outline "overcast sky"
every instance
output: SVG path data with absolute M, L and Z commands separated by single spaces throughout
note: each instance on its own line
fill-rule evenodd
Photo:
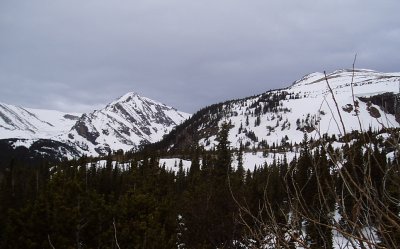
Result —
M 351 67 L 354 55 L 358 53 L 356 67 L 386 72 L 400 71 L 400 0 L 291 0 L 132 0 L 0 0 L 0 102 L 29 107 L 84 112 L 101 107 L 123 94 L 133 91 L 181 110 L 192 113 L 204 106 L 229 99 L 245 97 L 272 89 L 285 87 L 306 74 L 317 71 L 329 71 Z

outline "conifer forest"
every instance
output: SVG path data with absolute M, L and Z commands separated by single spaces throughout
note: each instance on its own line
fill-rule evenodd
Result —
M 228 138 L 230 128 L 229 123 L 224 123 L 218 133 L 218 144 L 214 150 L 207 151 L 198 146 L 192 146 L 171 155 L 164 151 L 144 146 L 137 151 L 127 152 L 117 151 L 102 158 L 108 163 L 102 169 L 91 165 L 95 158 L 85 156 L 75 160 L 51 161 L 45 159 L 25 161 L 14 159 L 0 166 L 0 248 L 208 248 L 396 248 L 400 243 L 400 205 L 400 175 L 398 147 L 398 130 L 354 132 L 342 138 L 346 144 L 342 150 L 333 149 L 332 145 L 337 139 L 333 136 L 326 136 L 317 141 L 308 138 L 306 134 L 299 146 L 301 152 L 292 161 L 278 159 L 269 165 L 245 171 L 242 156 L 247 150 L 243 145 L 238 149 L 230 149 Z M 159 157 L 177 156 L 193 161 L 190 169 L 184 171 L 181 160 L 176 171 L 168 170 L 158 163 Z M 269 147 L 268 153 L 294 149 L 283 145 L 273 149 Z M 393 135 L 384 141 L 376 135 L 383 132 Z M 397 157 L 388 160 L 385 155 L 392 151 Z M 125 167 L 119 167 L 114 162 L 124 162 Z M 232 167 L 233 157 L 237 162 L 237 167 Z M 346 242 L 338 247 L 338 239 Z

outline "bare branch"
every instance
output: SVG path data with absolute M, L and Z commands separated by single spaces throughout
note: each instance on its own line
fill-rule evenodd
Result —
M 55 247 L 53 246 L 49 233 L 47 237 L 48 237 L 49 246 L 50 245 L 52 249 L 55 249 Z
M 119 249 L 121 249 L 119 245 L 117 237 L 117 233 L 115 221 L 115 218 L 113 218 L 113 222 L 114 232 L 114 237 L 116 245 L 118 248 Z

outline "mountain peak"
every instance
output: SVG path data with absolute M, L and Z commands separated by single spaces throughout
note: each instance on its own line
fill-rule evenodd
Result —
M 217 137 L 219 128 L 225 120 L 229 120 L 230 128 L 229 141 L 233 148 L 247 147 L 260 149 L 264 146 L 273 144 L 278 145 L 280 140 L 283 145 L 287 141 L 294 143 L 301 143 L 304 133 L 308 133 L 309 137 L 318 138 L 323 134 L 334 135 L 338 137 L 347 132 L 369 128 L 378 130 L 383 127 L 400 127 L 395 117 L 393 96 L 398 92 L 398 86 L 400 79 L 400 73 L 386 73 L 365 69 L 342 69 L 327 73 L 326 78 L 324 73 L 318 72 L 311 73 L 306 75 L 287 88 L 269 91 L 256 96 L 228 101 L 218 105 L 208 107 L 198 113 L 194 114 L 192 119 L 177 128 L 175 132 L 163 141 L 166 150 L 183 149 L 195 141 L 206 149 L 211 149 L 218 145 Z M 339 114 L 343 120 L 346 130 L 335 122 L 339 120 Z M 338 110 L 333 110 L 334 105 L 338 106 Z M 355 100 L 359 103 L 356 107 Z
M 329 74 L 333 74 L 348 73 L 378 73 L 380 73 L 374 70 L 368 69 L 364 69 L 358 68 L 360 69 L 354 68 L 356 69 L 349 68 L 347 69 L 342 69 L 336 70 L 333 72 Z
M 362 81 L 362 79 L 377 79 L 377 78 L 397 76 L 398 75 L 383 73 L 368 69 L 353 69 L 341 69 L 326 73 L 326 77 L 331 85 L 333 81 L 336 85 L 346 85 L 350 83 L 352 79 L 358 81 Z M 325 73 L 318 72 L 314 72 L 304 76 L 300 79 L 295 81 L 292 85 L 292 87 L 301 87 L 313 85 L 322 85 L 317 83 L 322 83 L 324 89 L 326 86 L 325 81 L 326 81 L 325 77 Z
M 187 119 L 191 115 L 178 111 L 173 108 L 154 100 L 141 96 L 135 92 L 129 92 L 115 100 L 102 109 L 93 112 L 79 119 L 69 134 L 66 140 L 80 146 L 85 153 L 94 154 L 106 154 L 108 151 L 122 149 L 126 151 L 138 146 L 142 143 L 149 143 L 158 141 L 175 126 Z
M 120 97 L 120 99 L 132 97 L 141 96 L 136 92 L 132 91 L 130 92 L 129 92 Z
M 149 101 L 157 103 L 156 102 L 156 101 L 143 97 L 136 92 L 132 92 L 134 91 L 130 92 L 129 92 L 117 98 L 106 106 L 106 108 L 111 108 L 116 105 L 124 104 L 125 103 L 129 105 L 137 106 L 138 107 L 143 105 L 143 103 Z
M 314 79 L 319 79 L 324 76 L 324 74 L 320 72 L 312 72 L 314 73 L 310 73 L 304 76 L 300 79 L 293 82 L 292 86 L 297 85 L 303 82 L 308 81 L 312 81 Z
M 114 101 L 111 103 L 118 102 L 128 102 L 132 100 L 134 98 L 136 98 L 140 97 L 138 98 L 142 97 L 136 92 L 132 92 L 134 91 L 130 92 L 129 92 L 125 94 L 118 98 Z

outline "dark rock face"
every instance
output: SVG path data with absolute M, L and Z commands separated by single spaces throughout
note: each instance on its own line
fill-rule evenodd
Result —
M 12 121 L 3 113 L 0 111 L 0 118 L 4 120 L 4 122 L 10 125 L 13 125 Z
M 79 117 L 74 115 L 67 114 L 63 116 L 65 119 L 75 120 L 79 120 Z
M 381 110 L 382 110 L 386 113 L 387 113 L 391 114 L 395 116 L 397 122 L 400 123 L 400 98 L 399 94 L 396 94 L 388 92 L 389 93 L 385 93 L 369 97 L 360 97 L 359 99 L 364 102 L 367 103 L 369 102 L 379 106 Z M 372 110 L 372 114 L 370 109 L 368 109 L 372 117 L 378 116 L 377 115 L 378 110 Z M 380 113 L 379 116 L 380 118 Z
M 128 93 L 109 104 L 104 108 L 91 113 L 82 115 L 77 121 L 66 137 L 66 140 L 78 146 L 81 150 L 90 152 L 95 154 L 104 155 L 113 150 L 117 150 L 123 148 L 133 148 L 139 146 L 141 141 L 148 143 L 157 141 L 180 122 L 181 122 L 190 115 L 183 113 L 156 101 L 140 96 L 135 93 Z
M 392 93 L 383 93 L 385 94 L 381 94 L 369 97 L 360 97 L 359 99 L 364 102 L 366 103 L 370 102 L 373 104 L 378 105 L 381 109 L 387 113 L 392 114 L 394 115 L 396 111 L 395 109 L 395 105 L 396 95 Z
M 368 108 L 369 113 L 372 117 L 376 118 L 380 118 L 381 116 L 380 112 L 379 111 L 379 110 L 372 106 Z
M 76 130 L 79 135 L 85 138 L 90 142 L 95 145 L 97 144 L 96 140 L 100 135 L 100 134 L 93 126 L 93 130 L 91 132 L 85 122 L 86 121 L 90 120 L 89 119 L 87 115 L 83 115 L 77 122 L 72 129 Z
M 353 105 L 351 104 L 347 104 L 347 105 L 342 107 L 343 111 L 348 112 L 346 113 L 351 113 L 353 110 Z

